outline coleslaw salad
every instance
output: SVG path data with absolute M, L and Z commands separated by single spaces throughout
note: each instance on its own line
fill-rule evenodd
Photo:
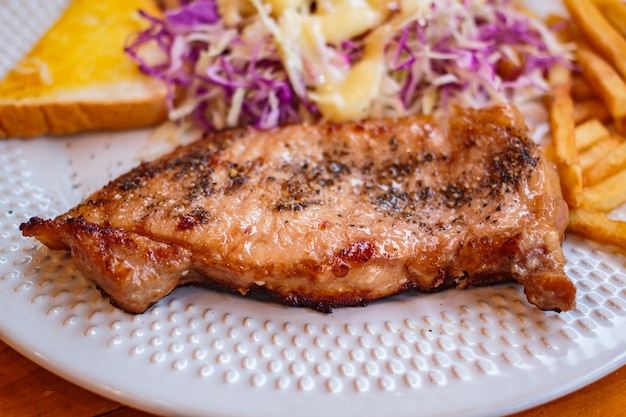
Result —
M 215 0 L 184 1 L 178 8 L 166 10 L 162 18 L 139 12 L 151 27 L 131 38 L 125 49 L 145 72 L 164 81 L 169 87 L 168 101 L 171 121 L 187 120 L 206 131 L 244 125 L 267 129 L 289 123 L 354 120 L 366 117 L 397 117 L 417 113 L 438 114 L 454 105 L 481 107 L 500 102 L 509 102 L 522 108 L 535 102 L 547 92 L 546 70 L 557 62 L 568 66 L 571 58 L 568 46 L 560 44 L 551 30 L 544 23 L 510 0 L 332 0 L 258 0 L 231 2 L 228 7 Z M 161 52 L 160 58 L 149 62 L 140 52 L 148 44 L 155 44 Z M 342 10 L 346 23 L 340 31 L 335 20 Z M 369 19 L 367 24 L 350 24 L 352 15 L 354 22 Z

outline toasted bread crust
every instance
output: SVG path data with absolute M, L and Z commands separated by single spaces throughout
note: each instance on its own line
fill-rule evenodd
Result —
M 29 138 L 47 134 L 59 135 L 94 130 L 120 130 L 144 127 L 158 124 L 167 118 L 167 110 L 163 94 L 156 94 L 150 97 L 129 98 L 122 101 L 70 101 L 62 102 L 51 100 L 41 101 L 37 100 L 0 102 L 0 137 L 11 138 Z

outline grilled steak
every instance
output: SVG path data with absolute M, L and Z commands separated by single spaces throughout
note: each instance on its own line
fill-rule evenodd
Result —
M 116 305 L 129 312 L 141 313 L 182 284 L 205 284 L 242 293 L 262 291 L 287 304 L 311 307 L 325 312 L 337 306 L 359 305 L 410 289 L 425 291 L 494 284 L 515 280 L 522 284 L 529 301 L 541 309 L 562 311 L 574 308 L 575 288 L 565 274 L 562 247 L 568 209 L 561 196 L 556 174 L 526 135 L 523 119 L 514 108 L 502 106 L 484 110 L 461 110 L 443 122 L 424 116 L 390 120 L 374 120 L 357 123 L 291 126 L 271 131 L 257 131 L 249 127 L 212 134 L 153 162 L 144 163 L 104 187 L 68 212 L 50 221 L 35 217 L 20 226 L 24 236 L 33 236 L 52 249 L 69 249 L 80 270 L 100 287 Z

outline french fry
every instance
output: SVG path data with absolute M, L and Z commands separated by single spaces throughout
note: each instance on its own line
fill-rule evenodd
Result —
M 591 99 L 596 97 L 596 94 L 584 78 L 580 76 L 576 75 L 572 77 L 572 97 L 577 101 Z
M 626 39 L 616 30 L 612 26 L 592 0 L 564 0 L 564 3 L 568 10 L 572 18 L 589 41 L 610 63 L 614 65 L 622 76 L 626 78 Z
M 597 94 L 605 103 L 612 117 L 617 118 L 626 117 L 626 83 L 607 61 L 587 48 L 579 47 L 576 53 L 577 62 L 581 69 L 583 75 L 587 81 Z M 624 54 L 626 57 L 626 46 L 625 44 Z
M 598 7 L 604 16 L 614 28 L 616 30 L 622 34 L 622 36 L 626 37 L 626 5 L 619 0 L 594 0 L 594 2 Z
M 593 118 L 575 127 L 575 132 L 574 132 L 576 148 L 580 152 L 590 147 L 600 140 L 606 137 L 610 134 L 606 126 L 598 119 Z
M 555 154 L 555 163 L 559 173 L 564 198 L 569 205 L 575 207 L 579 205 L 580 194 L 583 186 L 582 172 L 578 160 L 578 156 L 574 136 L 573 101 L 570 94 L 571 88 L 571 72 L 566 68 L 557 64 L 551 68 L 548 75 L 551 88 L 548 105 L 549 115 Z
M 583 207 L 604 212 L 608 212 L 625 203 L 626 203 L 626 170 L 622 170 L 616 174 L 590 187 L 585 187 L 582 191 L 580 197 L 580 207 Z
M 599 160 L 609 154 L 614 149 L 618 147 L 622 141 L 616 135 L 611 135 L 599 141 L 593 146 L 581 153 L 579 153 L 579 163 L 581 167 L 583 178 L 585 178 L 592 167 L 597 164 Z
M 626 118 L 622 118 L 618 119 L 614 119 L 614 127 L 615 131 L 622 135 L 626 135 Z
M 587 120 L 594 118 L 606 122 L 610 120 L 611 116 L 608 110 L 602 101 L 598 99 L 589 99 L 591 100 L 577 101 L 574 104 L 574 108 L 573 119 L 575 124 L 579 124 Z
M 564 198 L 570 207 L 568 231 L 602 243 L 615 245 L 626 250 L 626 221 L 610 219 L 605 213 L 626 203 L 626 139 L 618 134 L 626 134 L 626 0 L 563 0 L 574 24 L 555 18 L 547 20 L 564 29 L 557 34 L 562 41 L 564 36 L 577 44 L 576 65 L 580 68 L 582 76 L 573 76 L 557 66 L 549 72 L 548 79 L 551 86 L 551 95 L 548 104 L 553 142 L 544 148 L 545 158 L 552 158 L 559 171 Z M 572 131 L 569 121 L 563 119 L 569 112 L 574 126 Z M 567 138 L 571 132 L 573 139 Z
M 593 185 L 625 169 L 626 169 L 626 142 L 620 144 L 620 145 L 595 164 L 588 172 L 585 179 L 587 185 Z
M 569 222 L 567 230 L 600 243 L 614 245 L 626 250 L 626 222 L 609 218 L 606 214 L 592 210 L 580 208 L 570 210 Z

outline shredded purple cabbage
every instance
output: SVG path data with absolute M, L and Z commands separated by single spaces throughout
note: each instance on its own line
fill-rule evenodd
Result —
M 425 77 L 422 67 L 416 71 L 416 66 L 423 66 L 426 61 L 423 57 L 429 53 L 435 52 L 449 55 L 448 58 L 432 59 L 426 63 L 432 73 L 440 75 L 449 74 L 458 75 L 458 81 L 448 83 L 441 88 L 441 105 L 445 108 L 452 95 L 468 88 L 468 74 L 475 75 L 477 80 L 484 85 L 477 90 L 483 97 L 478 100 L 487 103 L 491 97 L 490 86 L 501 90 L 503 96 L 507 98 L 507 91 L 523 87 L 533 87 L 540 90 L 546 88 L 528 75 L 534 72 L 544 75 L 546 70 L 558 62 L 568 65 L 565 56 L 548 51 L 543 35 L 533 28 L 528 17 L 520 13 L 503 13 L 502 8 L 508 1 L 488 0 L 484 6 L 493 6 L 495 19 L 489 20 L 479 16 L 475 17 L 476 30 L 473 37 L 466 40 L 477 42 L 481 47 L 462 46 L 453 32 L 439 34 L 438 39 L 427 38 L 430 22 L 424 25 L 414 22 L 404 27 L 388 47 L 391 51 L 390 70 L 404 73 L 399 96 L 407 109 L 431 87 L 431 77 Z M 515 50 L 522 65 L 511 78 L 506 78 L 499 72 L 498 63 L 505 57 L 501 56 L 494 61 L 504 48 L 511 48 Z M 472 1 L 466 1 L 466 7 L 471 6 Z
M 197 0 L 199 1 L 189 3 L 183 7 L 173 10 L 166 10 L 165 17 L 168 27 L 175 33 L 181 33 L 194 30 L 197 26 L 217 24 L 220 20 L 217 7 L 214 1 L 210 0 Z
M 182 1 L 179 8 L 165 12 L 162 19 L 140 11 L 150 27 L 132 37 L 125 50 L 144 72 L 164 81 L 168 87 L 168 105 L 172 113 L 186 105 L 192 109 L 182 113 L 203 129 L 214 130 L 233 125 L 253 125 L 263 130 L 285 124 L 302 122 L 306 116 L 318 121 L 322 116 L 313 99 L 296 93 L 284 64 L 279 45 L 267 31 L 264 36 L 244 36 L 245 31 L 254 30 L 255 17 L 247 17 L 235 25 L 227 25 L 220 16 L 215 0 Z M 528 17 L 512 10 L 508 0 L 488 0 L 479 5 L 469 0 L 460 3 L 453 0 L 444 0 L 431 4 L 432 19 L 424 21 L 416 19 L 403 27 L 388 42 L 386 48 L 387 77 L 399 86 L 391 99 L 401 103 L 401 113 L 426 111 L 418 104 L 424 95 L 437 89 L 439 107 L 446 107 L 462 96 L 473 95 L 466 104 L 488 103 L 496 93 L 507 99 L 520 87 L 545 88 L 543 77 L 546 70 L 556 62 L 567 62 L 565 54 L 555 52 L 548 47 L 544 33 L 537 29 Z M 349 67 L 361 59 L 367 34 L 327 47 Z M 513 51 L 520 63 L 513 76 L 503 77 L 499 72 L 499 62 L 507 58 L 506 51 Z M 154 44 L 164 55 L 158 62 L 149 62 L 140 52 L 147 44 Z M 306 83 L 307 92 L 314 91 L 316 85 Z M 219 47 L 219 54 L 213 56 L 208 51 Z M 447 12 L 451 6 L 456 7 L 454 12 Z M 302 79 L 307 81 L 307 75 L 302 73 Z M 244 56 L 239 50 L 249 51 Z
M 275 46 L 266 39 L 259 39 L 248 60 L 234 59 L 226 53 L 217 57 L 200 72 L 196 71 L 201 55 L 210 45 L 203 41 L 185 41 L 184 36 L 208 27 L 218 32 L 225 31 L 218 15 L 216 3 L 212 0 L 196 0 L 188 3 L 175 10 L 167 11 L 162 19 L 140 12 L 151 23 L 150 27 L 136 36 L 126 47 L 126 51 L 138 64 L 141 70 L 150 75 L 165 81 L 168 87 L 168 107 L 174 109 L 182 87 L 187 97 L 208 97 L 217 95 L 215 90 L 220 90 L 219 95 L 230 106 L 238 89 L 245 89 L 245 94 L 237 124 L 242 125 L 251 124 L 258 128 L 267 129 L 283 124 L 299 122 L 301 118 L 297 112 L 301 99 L 296 96 L 289 82 Z M 205 130 L 213 130 L 225 127 L 214 122 L 211 116 L 210 99 L 198 99 L 191 115 L 193 122 Z M 140 53 L 141 47 L 154 41 L 165 54 L 166 58 L 158 64 L 148 64 Z M 273 58 L 258 58 L 262 53 Z M 279 100 L 271 101 L 271 96 L 275 97 Z

